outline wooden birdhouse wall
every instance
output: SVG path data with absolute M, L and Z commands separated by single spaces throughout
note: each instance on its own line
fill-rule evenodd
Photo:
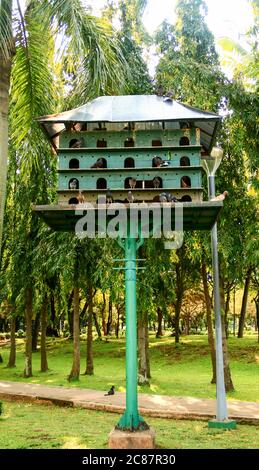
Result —
M 105 194 L 108 188 L 112 191 L 114 200 L 122 202 L 126 200 L 129 187 L 129 177 L 137 180 L 135 189 L 133 189 L 135 201 L 146 201 L 151 202 L 157 199 L 162 191 L 169 192 L 179 199 L 197 201 L 202 201 L 200 154 L 201 150 L 199 129 L 193 128 L 176 129 L 173 121 L 171 130 L 161 123 L 150 123 L 150 127 L 145 123 L 146 129 L 139 129 L 136 124 L 135 130 L 123 130 L 123 124 L 117 124 L 117 131 L 113 123 L 113 130 L 103 130 L 94 130 L 78 132 L 65 131 L 60 137 L 60 146 L 58 150 L 59 162 L 58 199 L 60 204 L 74 203 L 79 189 L 83 192 L 86 201 L 95 202 L 99 194 Z M 169 166 L 154 167 L 153 161 L 154 157 L 161 157 Z M 91 168 L 102 157 L 104 165 L 98 168 Z M 156 176 L 160 179 L 159 187 L 155 189 L 153 181 Z M 76 180 L 76 187 L 71 190 L 70 185 L 71 180 Z M 80 148 L 73 147 L 76 141 L 80 141 Z

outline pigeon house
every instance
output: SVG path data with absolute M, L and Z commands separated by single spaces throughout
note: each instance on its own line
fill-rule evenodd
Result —
M 134 202 L 183 202 L 187 209 L 191 203 L 197 218 L 197 208 L 209 215 L 202 206 L 203 194 L 201 156 L 210 153 L 215 137 L 220 118 L 217 114 L 190 107 L 168 97 L 153 95 L 128 95 L 126 96 L 102 96 L 78 108 L 58 114 L 42 117 L 38 119 L 51 141 L 58 155 L 58 182 L 56 215 L 58 219 L 57 211 L 67 211 L 67 216 L 79 202 L 78 195 L 80 190 L 81 200 L 96 204 L 99 196 L 103 196 L 102 200 L 106 202 L 107 190 L 115 202 L 128 203 L 128 192 L 131 191 Z M 46 220 L 55 229 L 54 214 L 50 215 L 46 205 L 43 212 L 43 206 L 35 208 Z M 215 203 L 214 213 L 209 224 L 204 224 L 205 230 L 211 227 L 215 220 Z M 210 212 L 214 210 L 211 205 Z M 70 229 L 74 229 L 72 223 Z

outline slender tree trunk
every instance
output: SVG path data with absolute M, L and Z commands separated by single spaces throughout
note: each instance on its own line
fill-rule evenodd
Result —
M 16 340 L 15 336 L 16 326 L 16 320 L 15 316 L 12 315 L 10 323 L 11 342 L 10 347 L 9 359 L 8 361 L 7 368 L 12 368 L 16 367 Z
M 162 336 L 163 336 L 162 326 L 162 322 L 163 318 L 162 309 L 159 307 L 157 307 L 158 326 L 156 336 L 156 338 L 158 338 Z
M 230 291 L 231 293 L 229 286 L 227 289 L 226 296 L 226 300 L 225 304 L 224 315 L 226 338 L 228 339 L 229 334 L 228 325 L 228 317 L 230 302 Z
M 26 378 L 28 378 L 32 376 L 32 313 L 33 315 L 32 308 L 33 292 L 31 287 L 26 289 L 26 295 L 25 318 L 26 333 L 25 346 L 25 364 L 23 376 Z
M 46 372 L 48 369 L 47 355 L 46 344 L 46 339 L 47 319 L 47 295 L 41 309 L 41 372 Z
M 138 384 L 141 385 L 149 384 L 148 375 L 147 359 L 146 350 L 146 329 L 147 315 L 148 314 L 144 313 L 139 315 L 137 328 L 138 338 Z
M 256 325 L 258 336 L 258 343 L 259 341 L 259 297 L 257 297 L 253 300 L 255 301 L 256 311 Z
M 182 300 L 178 298 L 175 304 L 175 343 L 179 343 L 180 339 L 180 316 Z
M 210 350 L 211 361 L 212 365 L 212 376 L 211 383 L 216 383 L 216 355 L 214 339 L 213 331 L 212 314 L 212 307 L 207 278 L 207 267 L 204 260 L 202 262 L 201 269 L 203 285 L 205 301 L 206 309 L 206 315 L 208 334 L 208 342 Z
M 100 328 L 97 317 L 96 313 L 93 310 L 93 317 L 94 323 L 98 337 L 98 339 L 102 340 L 101 328 Z
M 86 367 L 85 374 L 88 375 L 92 375 L 94 374 L 93 353 L 93 338 L 92 334 L 93 320 L 93 290 L 92 285 L 90 279 L 88 279 L 88 296 L 89 300 L 88 313 L 88 319 L 87 338 L 86 359 Z
M 243 338 L 243 333 L 245 321 L 245 317 L 246 313 L 247 305 L 248 298 L 249 288 L 252 272 L 252 268 L 250 267 L 247 272 L 244 289 L 243 294 L 242 303 L 239 321 L 238 336 L 238 338 Z
M 111 328 L 112 324 L 112 301 L 109 297 L 108 312 L 108 318 L 106 327 L 107 335 L 111 334 L 110 333 Z
M 148 379 L 152 378 L 151 377 L 150 359 L 149 352 L 149 337 L 148 318 L 148 313 L 146 312 L 145 331 L 145 346 L 146 364 L 146 374 Z
M 116 328 L 115 332 L 116 336 L 117 340 L 119 336 L 120 317 L 120 309 L 121 308 L 117 307 L 117 315 Z
M 80 373 L 80 329 L 79 306 L 79 288 L 78 284 L 79 274 L 79 256 L 76 252 L 76 257 L 74 271 L 74 293 L 73 304 L 74 308 L 73 329 L 73 362 L 71 371 L 68 377 L 68 381 L 78 381 Z
M 222 336 L 222 340 L 223 356 L 224 372 L 225 388 L 227 392 L 230 391 L 234 391 L 234 386 L 232 381 L 231 374 L 228 357 L 228 351 L 226 333 L 225 321 L 224 308 L 225 303 L 224 294 L 224 283 L 222 278 L 220 276 L 220 286 L 221 308 L 221 314 Z
M 37 347 L 39 331 L 40 327 L 40 311 L 37 311 L 35 318 L 35 319 L 32 323 L 32 351 L 35 352 L 37 351 Z
M 72 290 L 69 296 L 68 303 L 68 320 L 69 330 L 71 338 L 73 338 L 73 317 L 74 319 L 73 310 L 73 306 L 74 290 Z
M 1 147 L 0 156 L 0 259 L 1 257 L 2 236 L 3 228 L 3 223 L 6 191 L 7 173 L 8 149 L 8 111 L 9 99 L 10 77 L 11 73 L 12 57 L 8 58 L 9 59 L 4 58 L 2 51 L 0 50 L 0 121 L 0 143 Z M 12 8 L 12 3 L 10 0 L 9 10 L 10 18 L 11 22 Z M 8 34 L 7 29 L 4 33 Z
M 107 336 L 106 321 L 105 322 L 106 305 L 106 297 L 104 293 L 103 294 L 103 305 L 101 311 L 102 321 L 102 325 L 103 335 L 106 336 Z

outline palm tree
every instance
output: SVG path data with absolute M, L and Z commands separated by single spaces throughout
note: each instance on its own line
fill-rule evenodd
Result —
M 8 111 L 10 111 L 11 131 L 11 137 L 12 143 L 16 149 L 20 149 L 22 145 L 28 145 L 28 137 L 37 134 L 37 127 L 34 123 L 35 117 L 49 113 L 53 111 L 60 95 L 59 83 L 55 83 L 55 66 L 57 61 L 65 76 L 73 77 L 73 90 L 82 101 L 103 93 L 121 92 L 125 82 L 125 72 L 127 68 L 114 33 L 111 27 L 105 19 L 92 17 L 83 5 L 83 0 L 27 0 L 23 9 L 19 0 L 14 3 L 10 0 L 1 0 L 0 7 L 0 166 L 0 251 L 1 247 L 6 186 L 8 151 Z M 31 158 L 30 165 L 37 165 L 42 152 L 34 146 L 34 151 L 30 152 Z M 9 94 L 11 89 L 11 102 L 9 107 Z

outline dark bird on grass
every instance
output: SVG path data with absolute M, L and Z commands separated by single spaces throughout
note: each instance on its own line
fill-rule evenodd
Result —
M 74 180 L 70 181 L 69 185 L 70 189 L 73 189 L 74 190 L 78 188 L 78 181 L 76 179 L 72 179 Z
M 85 199 L 84 195 L 83 195 L 82 191 L 79 191 L 79 195 L 78 193 L 77 199 L 80 205 L 81 204 L 86 202 Z
M 212 201 L 223 201 L 228 195 L 228 191 L 224 191 L 223 193 L 209 200 Z
M 90 167 L 92 168 L 105 168 L 105 160 L 102 158 L 98 158 L 96 162 Z
M 108 392 L 108 393 L 105 394 L 105 396 L 108 396 L 116 394 L 115 393 L 115 386 L 112 386 Z
M 134 201 L 134 197 L 131 191 L 128 191 L 127 200 L 129 203 L 133 203 Z
M 137 182 L 135 178 L 129 178 L 129 185 L 131 189 L 134 189 L 136 186 L 136 182 Z
M 154 177 L 152 181 L 154 188 L 156 189 L 160 187 L 161 181 L 159 177 Z
M 159 196 L 159 201 L 163 203 L 164 202 L 168 202 L 167 199 L 167 194 L 165 193 L 161 193 Z
M 113 203 L 113 197 L 112 193 L 110 189 L 108 189 L 106 193 L 106 201 L 108 204 Z

